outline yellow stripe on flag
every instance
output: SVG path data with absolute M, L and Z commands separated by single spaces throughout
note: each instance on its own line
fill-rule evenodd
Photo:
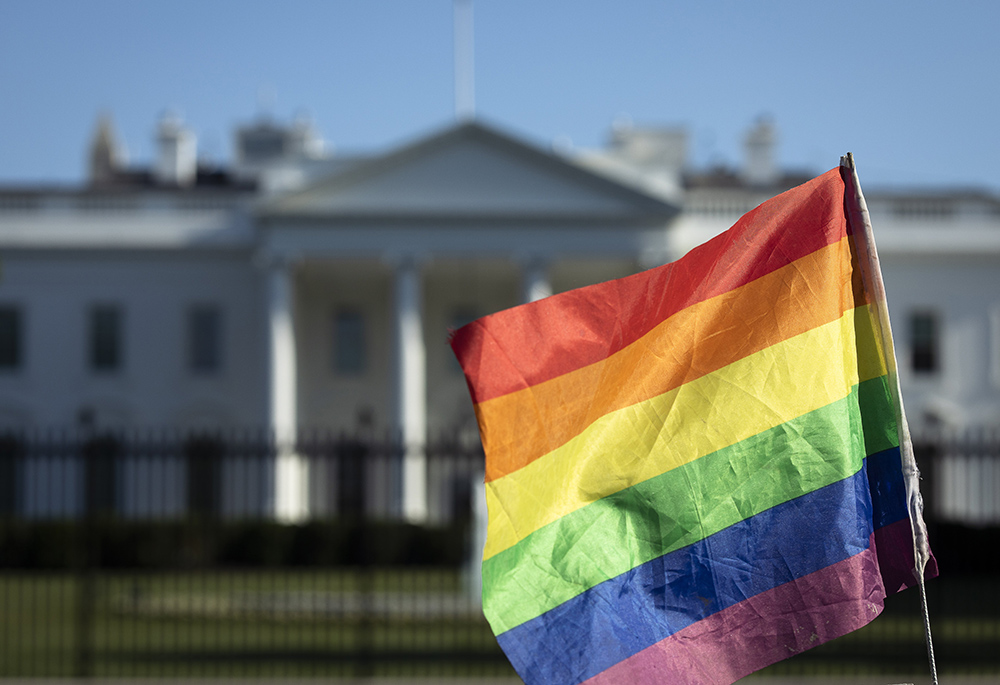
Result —
M 488 457 L 487 481 L 510 474 L 569 441 L 600 417 L 657 396 L 793 336 L 838 319 L 847 310 L 865 303 L 859 282 L 853 283 L 849 241 L 846 237 L 747 284 L 679 311 L 635 342 L 603 360 L 524 389 L 482 402 L 476 406 L 485 451 Z M 706 335 L 706 331 L 721 331 L 725 334 Z M 780 324 L 760 326 L 761 321 Z
M 592 502 L 769 429 L 847 396 L 854 384 L 885 374 L 884 356 L 872 334 L 868 305 L 847 311 L 840 319 L 790 338 L 668 392 L 602 416 L 567 443 L 513 473 L 486 484 L 486 494 L 489 513 L 489 527 L 484 559 L 512 546 L 536 530 Z

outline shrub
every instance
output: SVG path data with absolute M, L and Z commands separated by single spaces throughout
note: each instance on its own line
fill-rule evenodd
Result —
M 349 520 L 318 520 L 291 525 L 265 520 L 231 522 L 215 520 L 135 521 L 105 518 L 88 521 L 28 521 L 0 520 L 0 569 L 61 570 L 81 568 L 86 564 L 108 569 L 184 569 L 222 567 L 249 568 L 366 566 L 459 566 L 465 558 L 467 532 L 464 523 L 440 527 L 423 527 L 401 522 Z

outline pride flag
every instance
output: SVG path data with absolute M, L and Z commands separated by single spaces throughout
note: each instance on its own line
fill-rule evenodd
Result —
M 899 398 L 885 300 L 864 203 L 851 168 L 834 169 L 755 208 L 725 232 L 675 262 L 636 275 L 564 293 L 482 318 L 455 332 L 451 343 L 466 374 L 485 450 L 489 522 L 483 565 L 483 610 L 512 665 L 527 683 L 730 683 L 757 669 L 859 628 L 881 613 L 884 596 L 917 582 L 917 566 L 936 576 L 920 517 L 915 472 Z

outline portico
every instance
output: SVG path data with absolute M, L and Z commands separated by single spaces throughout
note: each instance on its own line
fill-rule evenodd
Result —
M 447 331 L 480 316 L 573 287 L 630 274 L 643 266 L 668 260 L 666 230 L 674 208 L 477 124 L 464 124 L 385 157 L 370 161 L 299 191 L 271 199 L 259 206 L 260 257 L 268 287 L 269 419 L 281 447 L 276 471 L 275 512 L 281 518 L 298 519 L 308 514 L 308 461 L 295 453 L 291 439 L 298 427 L 319 427 L 342 431 L 396 431 L 403 446 L 400 498 L 390 512 L 418 522 L 434 515 L 428 505 L 427 469 L 424 452 L 429 433 L 475 427 L 464 380 L 447 347 Z

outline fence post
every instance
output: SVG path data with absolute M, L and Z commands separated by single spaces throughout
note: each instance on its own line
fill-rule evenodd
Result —
M 354 481 L 350 486 L 355 492 L 362 494 L 354 501 L 351 513 L 356 516 L 357 528 L 359 576 L 358 583 L 360 614 L 358 624 L 358 678 L 367 679 L 374 675 L 373 634 L 374 605 L 373 598 L 374 587 L 373 572 L 373 549 L 370 541 L 369 514 L 365 509 L 364 491 L 367 485 L 365 475 L 368 451 L 356 447 L 352 449 L 342 450 L 338 456 L 349 464 L 348 469 L 342 469 L 342 473 L 351 473 Z
M 91 636 L 94 586 L 93 570 L 95 537 L 94 524 L 99 487 L 95 474 L 99 460 L 93 439 L 85 439 L 81 436 L 75 440 L 75 447 L 80 456 L 83 476 L 83 506 L 78 556 L 77 650 L 76 676 L 81 679 L 91 677 L 92 671 Z
M 96 576 L 99 563 L 99 527 L 102 520 L 109 520 L 115 515 L 119 497 L 118 469 L 124 437 L 109 434 L 97 435 L 87 432 L 78 441 L 83 463 L 83 528 L 81 536 L 82 551 L 80 555 L 81 565 L 78 627 L 79 633 L 77 674 L 80 679 L 93 677 L 93 631 L 97 584 Z
M 90 536 L 87 532 L 88 526 L 85 522 L 82 540 L 82 565 L 80 569 L 78 607 L 78 649 L 76 674 L 78 678 L 89 678 L 92 674 L 92 663 L 91 642 L 94 584 L 94 572 L 89 558 Z

